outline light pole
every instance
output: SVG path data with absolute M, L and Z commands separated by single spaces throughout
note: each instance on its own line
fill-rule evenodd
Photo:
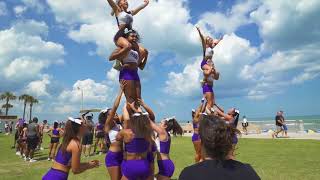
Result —
M 76 88 L 81 91 L 81 110 L 83 110 L 83 103 L 84 93 L 82 88 L 78 87 Z

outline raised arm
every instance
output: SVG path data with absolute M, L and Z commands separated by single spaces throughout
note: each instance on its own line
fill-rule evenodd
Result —
M 213 47 L 217 46 L 222 40 L 223 39 L 223 35 L 220 39 L 213 42 Z
M 115 13 L 117 15 L 119 11 L 119 8 L 117 4 L 112 0 L 107 0 L 108 4 L 109 4 L 113 11 L 113 13 Z
M 145 112 L 148 112 L 150 120 L 155 121 L 155 115 L 151 108 L 146 104 L 144 102 L 142 99 L 138 99 L 138 103 L 147 111 Z
M 121 59 L 126 56 L 131 49 L 131 45 L 129 43 L 128 46 L 123 48 L 119 48 L 119 47 L 115 49 L 112 53 L 109 58 L 109 61 L 112 61 L 117 59 Z
M 196 27 L 198 32 L 201 39 L 202 46 L 203 50 L 203 57 L 205 57 L 206 44 L 205 39 L 199 27 Z
M 204 104 L 204 98 L 202 98 L 201 103 L 197 109 L 195 113 L 195 116 L 194 121 L 198 122 L 199 120 L 200 115 L 203 110 L 205 106 L 204 107 L 205 102 Z
M 138 13 L 143 9 L 149 4 L 149 0 L 144 0 L 144 3 L 142 5 L 135 9 L 131 11 L 132 15 L 136 15 Z
M 160 138 L 160 140 L 166 139 L 166 135 L 167 135 L 165 130 L 155 124 L 155 122 L 150 120 L 150 124 L 152 129 L 157 132 Z
M 113 119 L 118 108 L 120 103 L 123 92 L 123 90 L 126 84 L 126 81 L 121 81 L 120 87 L 119 91 L 118 96 L 117 96 L 113 106 L 109 113 L 106 121 L 105 126 L 104 128 L 105 132 L 109 132 L 110 129 L 114 122 L 111 120 Z
M 125 130 L 126 129 L 128 128 L 128 121 L 130 120 L 130 116 L 127 108 L 127 104 L 125 104 L 123 108 L 123 112 L 122 116 L 124 124 L 123 126 Z

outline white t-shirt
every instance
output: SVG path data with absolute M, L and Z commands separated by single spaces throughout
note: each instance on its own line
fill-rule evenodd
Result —
M 247 119 L 245 118 L 243 118 L 243 123 L 247 123 Z

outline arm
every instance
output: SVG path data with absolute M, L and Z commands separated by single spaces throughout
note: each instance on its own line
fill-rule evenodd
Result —
M 73 141 L 72 141 L 69 146 L 70 149 L 72 153 L 71 166 L 72 172 L 75 174 L 79 174 L 87 170 L 92 168 L 100 166 L 99 165 L 99 161 L 96 160 L 85 163 L 80 163 L 80 161 L 81 151 L 79 147 L 80 145 Z
M 214 42 L 213 43 L 213 47 L 217 46 L 220 42 L 221 40 L 222 42 L 223 37 L 223 35 L 220 39 Z
M 198 32 L 201 39 L 202 46 L 203 50 L 203 58 L 205 56 L 206 44 L 205 39 L 199 27 L 196 27 Z
M 167 134 L 165 130 L 155 124 L 153 120 L 152 122 L 150 119 L 150 124 L 152 129 L 158 133 L 159 135 L 160 140 L 166 140 L 167 138 Z
M 134 134 L 131 129 L 124 129 L 122 130 L 117 134 L 116 139 L 118 141 L 130 142 L 134 137 Z
M 203 100 L 202 98 L 201 103 L 197 109 L 195 113 L 195 117 L 193 121 L 198 122 L 199 120 L 200 115 L 202 111 L 203 111 L 205 106 L 204 105 L 204 98 Z
M 148 53 L 147 49 L 144 49 L 145 53 L 145 56 L 143 60 L 142 58 L 140 65 L 139 63 L 139 67 L 142 71 L 144 69 L 148 59 Z
M 143 9 L 149 4 L 149 0 L 144 0 L 144 3 L 142 5 L 135 9 L 131 11 L 131 12 L 133 16 L 137 14 L 138 13 Z
M 127 55 L 127 54 L 131 49 L 131 44 L 128 44 L 128 46 L 123 48 L 116 48 L 112 53 L 109 58 L 109 61 L 112 61 L 117 59 L 121 59 Z
M 122 81 L 120 87 L 118 95 L 111 110 L 110 111 L 110 115 L 109 113 L 106 121 L 104 129 L 106 133 L 107 132 L 108 132 L 113 124 L 114 122 L 111 120 L 113 119 L 116 112 L 119 106 L 123 92 L 124 87 L 126 82 L 124 81 Z
M 128 127 L 128 121 L 130 120 L 130 116 L 128 110 L 127 109 L 127 105 L 125 104 L 123 108 L 123 112 L 122 116 L 124 124 L 124 129 L 127 129 Z
M 107 0 L 108 4 L 109 4 L 113 11 L 113 14 L 114 12 L 117 16 L 119 9 L 119 8 L 116 3 L 112 0 Z
M 155 121 L 155 115 L 151 108 L 146 104 L 145 104 L 143 100 L 139 99 L 138 100 L 139 104 L 147 111 L 145 112 L 148 112 L 150 120 Z
M 231 115 L 225 114 L 221 111 L 219 109 L 215 109 L 215 111 L 218 115 L 218 116 L 222 117 L 225 121 L 232 121 L 233 119 L 233 117 Z

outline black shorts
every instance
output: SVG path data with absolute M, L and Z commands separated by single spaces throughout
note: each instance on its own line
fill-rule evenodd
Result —
M 88 133 L 84 135 L 82 139 L 82 145 L 92 145 L 93 143 L 93 133 Z
M 58 137 L 51 137 L 51 144 L 55 143 L 59 143 L 59 139 L 61 138 Z
M 99 132 L 96 134 L 96 138 L 104 138 L 105 136 L 104 132 Z
M 37 145 L 38 145 L 39 139 L 37 136 L 31 136 L 27 137 L 27 145 L 28 149 L 32 150 L 36 149 Z

